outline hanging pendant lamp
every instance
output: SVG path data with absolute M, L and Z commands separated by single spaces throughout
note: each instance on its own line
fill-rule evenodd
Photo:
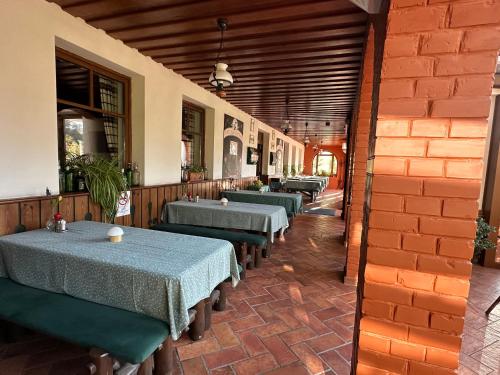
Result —
M 303 142 L 305 147 L 307 147 L 310 142 L 310 140 L 307 132 L 308 128 L 308 122 L 306 122 L 305 125 L 306 130 L 305 128 L 304 138 Z
M 233 84 L 233 78 L 231 74 L 227 71 L 228 65 L 224 63 L 219 61 L 223 46 L 224 32 L 227 28 L 227 19 L 219 18 L 217 22 L 218 27 L 221 33 L 220 39 L 220 43 L 216 61 L 214 65 L 213 70 L 209 78 L 209 83 L 216 88 L 216 95 L 220 97 L 225 97 L 226 95 L 225 89 Z

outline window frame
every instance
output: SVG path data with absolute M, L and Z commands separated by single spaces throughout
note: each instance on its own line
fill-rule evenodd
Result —
M 183 139 L 183 133 L 200 135 L 201 139 L 201 163 L 200 167 L 205 167 L 205 135 L 206 131 L 205 114 L 205 108 L 202 107 L 185 100 L 182 100 L 182 111 L 186 107 L 195 111 L 199 112 L 201 117 L 201 132 L 185 132 L 183 126 L 183 122 L 181 125 L 181 142 Z
M 131 81 L 130 77 L 116 72 L 105 67 L 60 48 L 56 46 L 55 53 L 55 57 L 54 61 L 61 59 L 85 68 L 89 70 L 89 105 L 87 105 L 63 99 L 59 99 L 56 91 L 56 100 L 58 104 L 68 105 L 77 108 L 110 116 L 122 118 L 124 125 L 124 131 L 125 151 L 123 157 L 124 168 L 131 161 L 132 147 L 131 134 L 131 95 L 130 91 Z M 112 112 L 101 109 L 94 106 L 94 74 L 96 73 L 120 82 L 123 84 L 123 94 L 124 98 L 123 109 L 123 113 Z M 66 151 L 64 149 L 64 158 L 59 162 L 64 163 Z M 58 148 L 61 141 L 58 137 Z M 57 69 L 56 71 L 56 80 L 57 78 Z
M 323 151 L 315 154 L 313 158 L 312 166 L 313 171 L 313 175 L 318 175 L 318 168 L 319 156 L 328 156 L 332 157 L 332 161 L 331 165 L 332 165 L 330 173 L 330 177 L 336 177 L 338 174 L 338 159 L 334 152 L 327 151 Z M 334 165 L 336 165 L 336 169 L 334 174 L 333 169 Z M 323 154 L 323 152 L 327 152 L 330 154 Z M 336 163 L 334 163 L 334 158 L 336 161 Z

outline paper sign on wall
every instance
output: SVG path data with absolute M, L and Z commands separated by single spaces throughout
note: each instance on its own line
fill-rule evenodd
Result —
M 119 198 L 117 206 L 117 210 L 116 217 L 120 217 L 123 216 L 130 215 L 130 198 L 131 192 L 129 191 L 124 191 L 126 192 L 122 192 Z

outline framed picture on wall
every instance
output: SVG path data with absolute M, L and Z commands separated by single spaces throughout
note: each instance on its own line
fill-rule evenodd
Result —
M 223 148 L 223 170 L 222 172 L 223 178 L 237 178 L 241 177 L 243 141 L 243 132 L 244 126 L 243 122 L 229 115 L 225 114 L 224 119 Z

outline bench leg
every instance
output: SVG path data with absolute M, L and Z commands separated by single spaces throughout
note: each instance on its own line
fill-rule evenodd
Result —
M 113 359 L 109 355 L 109 354 L 99 349 L 93 348 L 88 352 L 92 362 L 89 367 L 90 369 L 90 373 L 94 375 L 113 375 Z
M 208 299 L 204 299 L 196 304 L 195 308 L 196 312 L 195 320 L 193 322 L 190 326 L 189 333 L 190 338 L 194 341 L 197 341 L 203 338 L 206 324 L 205 317 L 205 308 Z
M 249 250 L 251 257 L 252 260 L 247 264 L 248 268 L 248 269 L 252 270 L 254 268 L 256 256 L 256 247 L 255 245 L 251 245 L 249 249 Z
M 153 375 L 153 358 L 150 355 L 140 366 L 137 375 Z
M 260 268 L 262 263 L 262 256 L 263 250 L 260 246 L 256 248 L 255 257 L 255 266 L 256 268 Z
M 159 348 L 155 351 L 154 356 L 154 368 L 153 375 L 171 375 L 173 372 L 175 367 L 176 357 L 174 351 L 173 342 L 171 337 L 168 337 Z
M 486 310 L 485 314 L 488 315 L 493 311 L 493 310 L 500 302 L 500 295 L 493 304 Z
M 222 283 L 217 286 L 217 288 L 220 292 L 219 298 L 215 304 L 214 305 L 214 309 L 217 311 L 221 311 L 225 310 L 226 306 L 226 296 L 227 298 L 226 291 L 226 283 Z

